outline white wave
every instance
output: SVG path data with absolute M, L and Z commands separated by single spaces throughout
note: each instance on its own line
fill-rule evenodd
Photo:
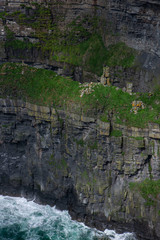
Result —
M 108 236 L 112 240 L 135 240 L 132 234 L 128 233 L 120 234 L 115 233 L 115 232 L 110 230 L 106 230 L 103 232 L 88 227 L 83 224 L 76 221 L 71 220 L 71 218 L 67 211 L 58 211 L 55 207 L 51 207 L 47 205 L 39 205 L 32 201 L 28 201 L 24 198 L 0 196 L 0 230 L 8 226 L 13 226 L 17 224 L 21 233 L 25 232 L 25 240 L 39 240 L 41 234 L 45 234 L 50 240 L 81 240 L 85 239 L 88 240 L 92 240 L 96 235 L 97 237 L 104 236 Z
M 111 240 L 136 240 L 136 239 L 133 233 L 129 233 L 117 234 L 115 231 L 106 229 L 104 232 Z

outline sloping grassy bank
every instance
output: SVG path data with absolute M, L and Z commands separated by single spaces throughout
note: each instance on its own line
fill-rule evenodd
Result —
M 81 114 L 82 113 L 88 115 L 96 116 L 102 120 L 107 122 L 112 118 L 115 122 L 130 126 L 142 127 L 142 128 L 147 126 L 148 122 L 155 122 L 160 123 L 160 93 L 159 89 L 153 94 L 143 94 L 137 93 L 134 95 L 130 95 L 120 89 L 114 87 L 104 86 L 101 84 L 89 83 L 81 84 L 70 79 L 59 76 L 52 71 L 33 68 L 26 65 L 11 63 L 6 63 L 0 66 L 0 97 L 20 98 L 27 101 L 41 105 L 48 105 L 57 108 L 61 108 Z M 145 109 L 139 109 L 136 115 L 132 110 L 133 100 L 142 100 L 145 106 Z

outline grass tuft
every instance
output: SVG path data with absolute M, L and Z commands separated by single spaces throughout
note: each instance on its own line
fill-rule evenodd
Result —
M 112 130 L 111 135 L 111 136 L 118 137 L 122 137 L 122 131 L 118 130 Z

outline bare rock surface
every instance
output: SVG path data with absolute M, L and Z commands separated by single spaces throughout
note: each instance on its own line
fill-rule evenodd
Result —
M 37 202 L 55 205 L 61 209 L 68 209 L 74 219 L 84 222 L 89 225 L 100 229 L 111 228 L 115 228 L 118 232 L 127 231 L 132 231 L 136 232 L 138 239 L 160 239 L 160 217 L 159 213 L 160 209 L 160 203 L 158 195 L 154 205 L 147 205 L 147 200 L 143 198 L 139 191 L 133 191 L 130 187 L 131 182 L 137 183 L 151 177 L 155 180 L 160 179 L 160 160 L 159 156 L 160 142 L 156 135 L 151 134 L 151 124 L 147 129 L 129 128 L 111 123 L 104 123 L 97 119 L 66 112 L 61 110 L 56 111 L 54 109 L 23 102 L 19 100 L 10 100 L 0 99 L 0 194 L 9 194 L 15 196 L 23 196 L 29 199 L 36 199 Z M 121 137 L 110 136 L 110 128 L 123 132 Z M 159 130 L 159 126 L 155 125 L 153 129 L 156 134 Z

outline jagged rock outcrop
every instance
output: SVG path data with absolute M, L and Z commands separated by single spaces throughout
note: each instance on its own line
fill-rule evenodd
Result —
M 55 204 L 62 209 L 67 208 L 74 218 L 85 221 L 89 225 L 102 229 L 107 228 L 115 228 L 120 231 L 128 230 L 135 231 L 139 239 L 160 239 L 160 213 L 159 195 L 154 200 L 154 204 L 147 205 L 147 200 L 142 196 L 138 190 L 134 191 L 129 185 L 132 182 L 138 182 L 150 178 L 156 180 L 160 178 L 160 160 L 159 156 L 160 142 L 160 127 L 156 124 L 150 124 L 147 129 L 130 128 L 112 123 L 103 122 L 97 119 L 46 107 L 39 106 L 17 100 L 9 100 L 0 99 L 0 193 L 25 196 L 31 199 L 34 198 L 38 201 L 51 204 Z M 119 134 L 116 137 L 116 130 Z
M 159 79 L 160 73 L 159 69 L 160 59 L 160 45 L 159 41 L 160 21 L 160 5 L 158 0 L 151 1 L 145 0 L 136 1 L 132 0 L 119 1 L 115 0 L 103 1 L 105 0 L 80 0 L 76 1 L 72 0 L 67 1 L 65 0 L 58 1 L 54 0 L 43 1 L 39 0 L 35 1 L 28 0 L 24 1 L 4 0 L 0 4 L 0 12 L 5 11 L 7 14 L 19 11 L 23 14 L 29 14 L 29 8 L 31 3 L 44 3 L 50 6 L 51 11 L 62 20 L 60 24 L 62 28 L 67 24 L 75 19 L 79 16 L 82 18 L 87 15 L 93 16 L 97 16 L 103 19 L 104 28 L 103 33 L 103 39 L 106 46 L 122 41 L 137 51 L 137 55 L 134 67 L 130 68 L 124 68 L 117 66 L 112 67 L 110 74 L 114 85 L 124 87 L 127 81 L 133 82 L 134 91 L 149 91 L 159 83 Z M 89 74 L 81 69 L 68 65 L 68 66 L 56 61 L 49 61 L 48 56 L 44 57 L 37 49 L 17 50 L 4 47 L 6 35 L 4 26 L 8 27 L 14 31 L 17 39 L 24 39 L 33 43 L 38 40 L 32 37 L 34 30 L 28 26 L 26 27 L 18 24 L 13 16 L 6 16 L 6 21 L 0 19 L 0 61 L 13 60 L 11 61 L 23 60 L 31 64 L 36 63 L 42 67 L 48 67 L 61 72 L 61 74 L 73 76 L 76 80 L 82 81 L 87 80 L 95 80 L 96 75 Z M 24 6 L 27 6 L 26 10 L 24 10 Z M 31 12 L 29 16 L 33 14 Z

